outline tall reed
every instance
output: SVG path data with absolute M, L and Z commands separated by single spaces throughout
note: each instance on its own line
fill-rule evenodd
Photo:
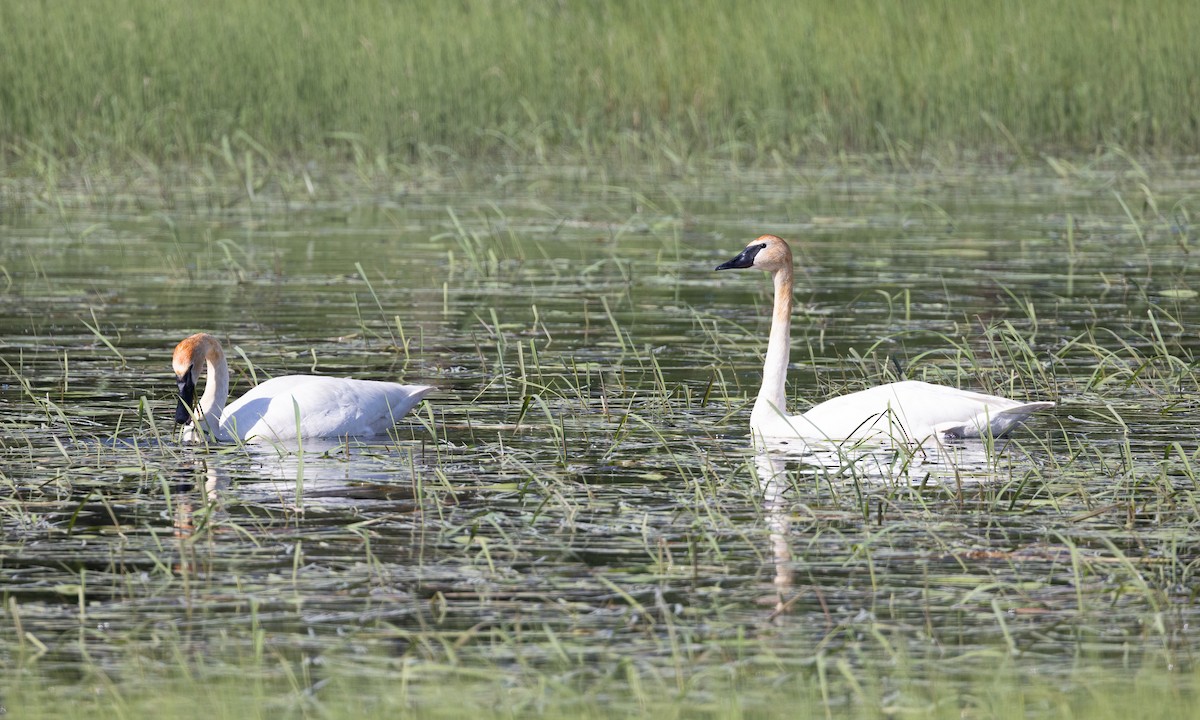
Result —
M 185 159 L 219 151 L 223 144 L 279 153 L 364 153 L 413 159 L 441 155 L 544 157 L 546 153 L 641 155 L 706 153 L 743 159 L 934 145 L 1024 152 L 1045 147 L 1087 150 L 1111 141 L 1133 149 L 1185 150 L 1200 143 L 1200 11 L 1183 1 L 1066 0 L 1052 3 L 975 1 L 794 3 L 783 0 L 754 0 L 734 6 L 715 0 L 597 3 L 497 1 L 392 3 L 380 0 L 269 2 L 158 3 L 151 0 L 99 0 L 78 4 L 13 0 L 0 4 L 0 137 L 9 157 L 43 153 Z

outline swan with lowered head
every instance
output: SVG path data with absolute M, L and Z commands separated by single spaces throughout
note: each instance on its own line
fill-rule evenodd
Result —
M 223 348 L 217 338 L 205 333 L 197 333 L 181 341 L 174 349 L 173 366 L 179 388 L 175 422 L 184 425 L 183 438 L 185 442 L 200 442 L 206 434 L 218 441 L 286 441 L 301 438 L 327 438 L 384 435 L 399 418 L 408 413 L 434 387 L 324 376 L 294 375 L 276 377 L 257 385 L 227 407 L 229 372 Z M 196 382 L 206 367 L 207 377 L 203 395 L 193 413 Z
M 790 341 L 790 318 L 793 301 L 793 257 L 787 241 L 772 235 L 763 235 L 750 243 L 734 258 L 718 266 L 716 270 L 753 268 L 771 273 L 774 284 L 774 307 L 761 388 L 751 414 L 751 428 L 754 433 L 765 438 L 799 438 L 829 440 L 876 438 L 919 443 L 930 437 L 978 438 L 983 436 L 1002 437 L 1034 412 L 1054 407 L 1054 402 L 1024 402 L 918 381 L 895 382 L 832 398 L 799 415 L 786 415 L 785 383 Z

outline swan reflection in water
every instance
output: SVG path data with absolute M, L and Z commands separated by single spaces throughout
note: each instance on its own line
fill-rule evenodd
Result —
M 772 619 L 787 611 L 803 593 L 794 591 L 794 568 L 791 529 L 793 519 L 805 503 L 795 492 L 801 488 L 817 486 L 830 489 L 834 495 L 867 485 L 878 487 L 897 487 L 956 486 L 986 483 L 996 478 L 1003 449 L 981 440 L 947 440 L 916 447 L 904 443 L 868 442 L 840 443 L 793 440 L 785 442 L 759 443 L 755 451 L 754 462 L 774 569 L 775 604 Z
M 197 530 L 192 517 L 202 509 L 212 517 L 224 511 L 227 502 L 236 505 L 254 505 L 300 513 L 318 506 L 324 511 L 345 510 L 356 512 L 384 509 L 392 513 L 412 510 L 425 468 L 420 448 L 403 442 L 392 444 L 366 444 L 355 441 L 309 440 L 302 445 L 281 443 L 273 446 L 245 445 L 239 452 L 219 455 L 199 454 L 181 470 L 187 477 L 172 492 L 177 537 L 189 537 Z
M 755 458 L 755 465 L 762 493 L 764 511 L 775 569 L 774 581 L 776 598 L 775 613 L 786 612 L 786 598 L 792 589 L 792 555 L 789 534 L 791 522 L 791 511 L 786 495 L 789 485 L 786 474 L 785 464 L 779 456 L 766 451 L 760 451 Z

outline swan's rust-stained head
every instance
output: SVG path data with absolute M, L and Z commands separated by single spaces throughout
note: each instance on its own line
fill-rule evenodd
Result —
M 195 386 L 201 369 L 210 359 L 215 361 L 223 357 L 223 351 L 219 342 L 215 337 L 205 333 L 197 333 L 179 342 L 173 352 L 172 364 L 178 388 L 178 400 L 175 418 L 176 423 L 181 424 L 191 422 L 191 409 L 195 401 Z
M 753 268 L 770 272 L 786 268 L 790 270 L 793 262 L 791 250 L 786 241 L 776 235 L 763 235 L 748 244 L 744 250 L 732 259 L 716 267 L 716 270 Z
M 224 354 L 219 342 L 216 338 L 206 333 L 196 333 L 179 342 L 174 349 L 172 361 L 173 369 L 177 377 L 183 377 L 186 373 L 198 378 L 200 369 L 210 357 L 215 360 Z

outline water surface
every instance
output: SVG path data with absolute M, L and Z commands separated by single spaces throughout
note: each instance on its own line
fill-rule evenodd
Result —
M 410 692 L 474 671 L 526 688 L 548 677 L 578 690 L 633 681 L 696 694 L 709 677 L 810 678 L 822 662 L 886 687 L 890 674 L 964 682 L 1011 658 L 1037 677 L 1067 676 L 1081 666 L 1190 669 L 1194 652 L 1197 432 L 1195 199 L 1200 177 L 1190 166 L 1150 169 L 1112 163 L 1072 174 L 985 166 L 900 172 L 849 166 L 608 178 L 577 169 L 520 169 L 447 181 L 380 187 L 331 178 L 313 198 L 266 194 L 228 206 L 184 193 L 167 203 L 26 203 L 1 213 L 0 444 L 1 661 L 86 695 L 99 668 L 120 684 L 151 688 L 192 656 L 216 676 L 269 656 L 304 668 L 314 689 L 324 675 L 427 674 Z M 746 426 L 764 351 L 770 286 L 761 274 L 711 272 L 763 231 L 793 239 L 799 266 L 789 391 L 795 411 L 837 392 L 905 376 L 1060 404 L 997 448 L 962 442 L 939 450 L 755 453 Z M 315 373 L 433 384 L 440 389 L 388 439 L 204 450 L 174 443 L 170 348 L 202 329 L 226 342 L 236 395 L 269 375 Z

